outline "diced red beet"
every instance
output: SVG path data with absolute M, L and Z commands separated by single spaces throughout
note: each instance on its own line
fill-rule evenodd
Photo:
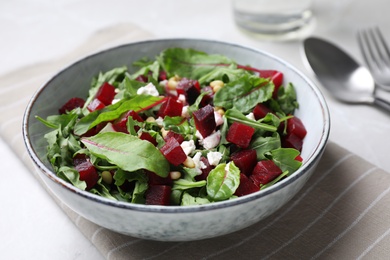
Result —
M 250 143 L 252 137 L 255 131 L 256 130 L 252 127 L 241 123 L 235 122 L 230 126 L 230 127 L 226 136 L 227 141 L 235 144 L 239 147 L 244 149 L 248 147 Z
M 185 161 L 187 157 L 179 143 L 175 138 L 171 137 L 167 141 L 161 148 L 160 150 L 167 160 L 172 164 L 176 166 L 177 166 Z
M 258 103 L 253 110 L 253 114 L 256 120 L 258 120 L 265 117 L 268 113 L 272 113 L 273 111 L 264 104 L 262 103 Z
M 303 160 L 304 159 L 300 156 L 302 155 L 298 155 L 295 159 L 297 161 L 302 162 Z
M 70 111 L 76 108 L 80 107 L 80 108 L 84 106 L 85 102 L 85 100 L 81 98 L 77 97 L 74 97 L 70 99 L 59 109 L 59 113 L 61 114 L 65 114 L 68 111 Z
M 234 163 L 240 170 L 243 174 L 249 175 L 251 174 L 257 162 L 257 155 L 256 151 L 252 149 L 247 149 L 249 150 L 241 150 L 236 152 L 231 155 L 231 159 Z
M 91 112 L 102 109 L 105 107 L 104 103 L 99 100 L 99 99 L 96 98 L 94 99 L 88 104 L 87 109 Z
M 116 131 L 118 132 L 129 133 L 127 129 L 127 125 L 128 117 L 130 117 L 130 116 L 135 120 L 139 122 L 143 122 L 144 121 L 135 111 L 131 110 L 124 113 L 117 119 L 116 119 L 112 125 L 115 130 Z M 139 127 L 138 128 L 137 126 L 135 130 L 138 131 Z
M 258 186 L 263 185 L 261 184 L 266 184 L 273 180 L 277 177 L 282 173 L 281 169 L 271 160 L 260 160 L 256 165 L 250 177 L 254 183 Z
M 201 90 L 204 92 L 208 92 L 208 94 L 205 94 L 202 99 L 200 103 L 200 107 L 203 107 L 207 105 L 212 103 L 213 102 L 213 98 L 215 93 L 214 93 L 212 88 L 210 87 L 212 86 L 206 86 Z
M 111 105 L 112 102 L 116 94 L 115 91 L 115 87 L 110 84 L 106 82 L 101 85 L 95 97 L 95 98 L 99 100 L 105 105 Z
M 302 151 L 303 141 L 303 140 L 299 138 L 299 137 L 292 133 L 289 134 L 285 136 L 282 136 L 282 146 L 286 148 L 293 148 L 299 151 Z
M 204 138 L 208 136 L 216 129 L 216 125 L 213 106 L 212 108 L 211 104 L 206 106 L 198 110 L 193 112 L 193 115 L 196 128 Z
M 147 132 L 142 132 L 139 137 L 141 140 L 145 140 L 150 142 L 151 143 L 155 146 L 159 145 L 158 144 L 155 138 L 151 137 L 153 136 L 151 135 Z
M 139 76 L 135 78 L 135 80 L 140 82 L 147 83 L 148 81 L 148 77 L 144 75 L 139 75 Z
M 173 182 L 171 178 L 169 176 L 165 178 L 159 176 L 153 172 L 149 171 L 145 171 L 145 172 L 148 177 L 148 183 L 151 185 L 166 185 L 171 186 Z
M 206 180 L 210 172 L 214 167 L 215 166 L 210 165 L 208 159 L 205 157 L 201 156 L 200 159 L 200 160 L 206 167 L 201 169 L 202 173 L 199 175 L 195 176 L 195 180 L 197 181 Z
M 146 201 L 145 202 L 146 205 L 161 205 L 166 206 L 170 205 L 171 186 L 161 185 L 150 185 L 148 189 L 145 194 Z
M 264 78 L 269 78 L 274 84 L 275 88 L 273 94 L 273 98 L 275 99 L 277 98 L 277 94 L 280 87 L 283 83 L 283 73 L 275 70 L 261 70 L 260 72 L 260 76 Z
M 166 141 L 170 138 L 172 137 L 176 139 L 180 145 L 184 140 L 184 137 L 180 134 L 172 131 L 168 131 L 168 132 L 164 139 Z
M 160 71 L 159 74 L 158 80 L 160 81 L 167 80 L 167 73 L 164 71 Z
M 107 122 L 103 122 L 99 124 L 92 128 L 82 135 L 80 136 L 84 137 L 88 137 L 93 136 L 100 132 L 107 124 Z
M 200 86 L 198 81 L 185 78 L 182 78 L 178 83 L 177 87 L 176 88 L 178 94 L 182 94 L 186 96 L 186 98 L 187 102 L 191 105 L 194 104 L 197 98 L 200 94 Z
M 181 116 L 183 107 L 183 104 L 174 97 L 168 97 L 164 103 L 161 106 L 159 110 L 158 115 L 163 118 L 166 116 L 174 117 L 177 116 Z
M 295 116 L 287 120 L 287 134 L 293 134 L 300 138 L 300 139 L 304 139 L 305 135 L 306 137 L 307 132 L 304 125 L 300 119 L 297 117 Z
M 73 159 L 73 163 L 75 167 L 75 169 L 79 172 L 80 176 L 79 179 L 86 182 L 87 188 L 86 186 L 86 190 L 90 190 L 97 182 L 99 178 L 99 176 L 95 168 L 86 155 L 82 154 L 77 154 Z
M 250 194 L 260 190 L 260 187 L 256 185 L 253 181 L 244 174 L 242 173 L 240 173 L 240 183 L 234 194 L 234 195 L 238 196 L 242 196 Z

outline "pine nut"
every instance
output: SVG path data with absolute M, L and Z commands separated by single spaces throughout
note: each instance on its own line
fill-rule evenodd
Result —
M 111 184 L 113 180 L 111 173 L 108 171 L 104 171 L 101 173 L 102 179 L 103 181 L 108 184 Z
M 177 171 L 172 171 L 168 174 L 170 174 L 170 178 L 173 180 L 176 180 L 180 178 L 181 176 L 181 172 Z
M 186 160 L 183 162 L 183 165 L 189 168 L 195 168 L 195 164 L 192 158 L 187 156 Z

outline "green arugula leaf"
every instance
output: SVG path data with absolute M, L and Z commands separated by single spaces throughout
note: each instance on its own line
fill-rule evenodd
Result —
M 281 147 L 280 137 L 278 133 L 276 132 L 271 136 L 259 136 L 252 141 L 250 145 L 250 149 L 252 149 L 256 151 L 257 156 L 257 160 L 262 160 L 266 158 L 265 154 L 273 150 L 277 149 Z
M 70 183 L 76 187 L 82 190 L 85 190 L 87 186 L 85 181 L 82 181 L 78 178 L 80 177 L 79 173 L 76 169 L 66 166 L 61 166 L 57 171 L 57 175 L 64 180 Z
M 210 202 L 207 198 L 197 197 L 195 197 L 186 192 L 184 192 L 182 196 L 181 204 L 182 206 L 199 205 L 209 204 Z
M 224 117 L 226 117 L 229 122 L 238 122 L 253 127 L 253 128 L 267 131 L 274 132 L 277 130 L 277 127 L 257 121 L 247 118 L 243 113 L 238 110 L 234 108 L 230 109 L 225 112 Z
M 82 138 L 81 141 L 91 153 L 100 158 L 102 158 L 124 170 L 132 172 L 137 170 L 144 169 L 151 171 L 162 177 L 168 177 L 170 167 L 168 162 L 159 150 L 150 142 L 141 140 L 134 136 L 118 132 L 106 132 L 104 133 L 100 133 L 92 137 L 86 138 Z
M 206 185 L 208 197 L 213 201 L 219 201 L 229 199 L 234 193 L 239 186 L 240 178 L 240 170 L 235 166 L 233 162 L 226 164 L 220 164 L 212 170 L 210 172 L 207 178 L 207 185 Z

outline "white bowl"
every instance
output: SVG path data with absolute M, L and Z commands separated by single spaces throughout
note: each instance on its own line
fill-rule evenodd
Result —
M 309 177 L 313 174 L 325 148 L 330 130 L 329 112 L 323 96 L 317 87 L 300 72 L 288 63 L 266 52 L 233 44 L 215 41 L 192 39 L 163 39 L 128 44 L 107 50 L 84 58 L 61 71 L 40 88 L 32 98 L 25 112 L 23 124 L 23 137 L 29 154 L 43 180 L 59 199 L 83 217 L 101 226 L 120 233 L 140 238 L 164 241 L 186 241 L 203 239 L 222 235 L 245 228 L 263 219 L 276 211 L 292 198 L 304 185 Z M 283 72 L 285 83 L 292 82 L 295 86 L 300 107 L 295 113 L 304 123 L 308 133 L 304 140 L 302 155 L 304 159 L 302 167 L 293 174 L 267 189 L 232 200 L 197 206 L 161 206 L 139 205 L 109 200 L 79 189 L 57 177 L 46 157 L 46 141 L 43 137 L 49 130 L 34 118 L 37 114 L 42 117 L 57 113 L 59 105 L 73 96 L 87 96 L 91 79 L 101 71 L 105 71 L 118 66 L 127 65 L 130 69 L 133 62 L 146 56 L 153 58 L 162 51 L 171 47 L 192 48 L 210 53 L 226 55 L 241 64 L 248 65 L 261 69 L 274 69 Z

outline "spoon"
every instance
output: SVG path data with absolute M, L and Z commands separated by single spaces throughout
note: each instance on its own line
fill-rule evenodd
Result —
M 373 104 L 390 111 L 390 102 L 378 97 L 377 93 L 378 89 L 372 76 L 368 69 L 358 64 L 354 59 L 341 49 L 331 43 L 319 38 L 311 37 L 305 39 L 303 45 L 307 60 L 312 69 L 323 86 L 338 100 L 348 103 L 357 103 Z

